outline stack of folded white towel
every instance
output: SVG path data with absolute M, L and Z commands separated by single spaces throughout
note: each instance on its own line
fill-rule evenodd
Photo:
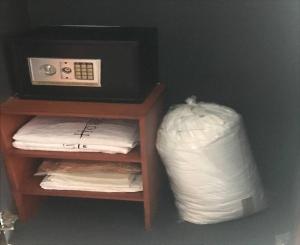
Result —
M 138 144 L 138 125 L 136 121 L 124 120 L 115 120 L 97 119 L 83 118 L 61 117 L 51 117 L 37 116 L 31 120 L 21 128 L 17 132 L 13 137 L 14 140 L 13 147 L 28 150 L 64 151 L 77 152 L 90 152 L 119 153 L 126 154 Z
M 46 176 L 43 180 L 40 185 L 43 189 L 54 190 L 75 190 L 82 191 L 105 192 L 136 192 L 144 190 L 143 189 L 140 164 L 135 163 L 96 162 L 73 161 L 63 160 L 44 160 L 37 171 L 36 176 Z

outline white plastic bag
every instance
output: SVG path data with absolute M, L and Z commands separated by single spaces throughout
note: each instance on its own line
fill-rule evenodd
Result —
M 196 103 L 194 98 L 188 98 L 186 104 L 178 105 L 172 108 L 164 118 L 159 130 L 156 145 L 167 171 L 176 200 L 176 204 L 183 220 L 199 224 L 215 223 L 234 219 L 252 214 L 263 209 L 266 205 L 264 193 L 250 149 L 241 118 L 233 109 L 210 103 Z

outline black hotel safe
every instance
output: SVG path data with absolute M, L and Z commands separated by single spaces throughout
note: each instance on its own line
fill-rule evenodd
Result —
M 19 98 L 41 99 L 94 101 L 115 102 L 124 102 L 141 103 L 158 81 L 158 44 L 156 28 L 144 27 L 108 27 L 66 26 L 57 26 L 53 27 L 42 27 L 22 34 L 12 39 L 10 43 L 13 84 L 13 90 Z

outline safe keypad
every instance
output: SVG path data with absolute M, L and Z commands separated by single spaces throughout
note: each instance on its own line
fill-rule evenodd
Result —
M 94 79 L 93 64 L 94 63 L 82 62 L 75 62 L 74 65 L 75 74 L 75 78 L 79 80 L 92 80 Z

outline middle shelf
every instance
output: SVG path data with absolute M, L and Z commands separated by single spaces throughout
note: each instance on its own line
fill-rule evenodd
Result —
M 112 154 L 93 152 L 67 152 L 51 151 L 29 150 L 24 150 L 13 148 L 12 147 L 7 151 L 8 155 L 12 155 L 24 157 L 39 158 L 43 158 L 66 159 L 90 160 L 92 160 L 113 161 L 128 162 L 141 162 L 140 149 L 140 147 L 136 147 L 128 153 L 126 154 Z

